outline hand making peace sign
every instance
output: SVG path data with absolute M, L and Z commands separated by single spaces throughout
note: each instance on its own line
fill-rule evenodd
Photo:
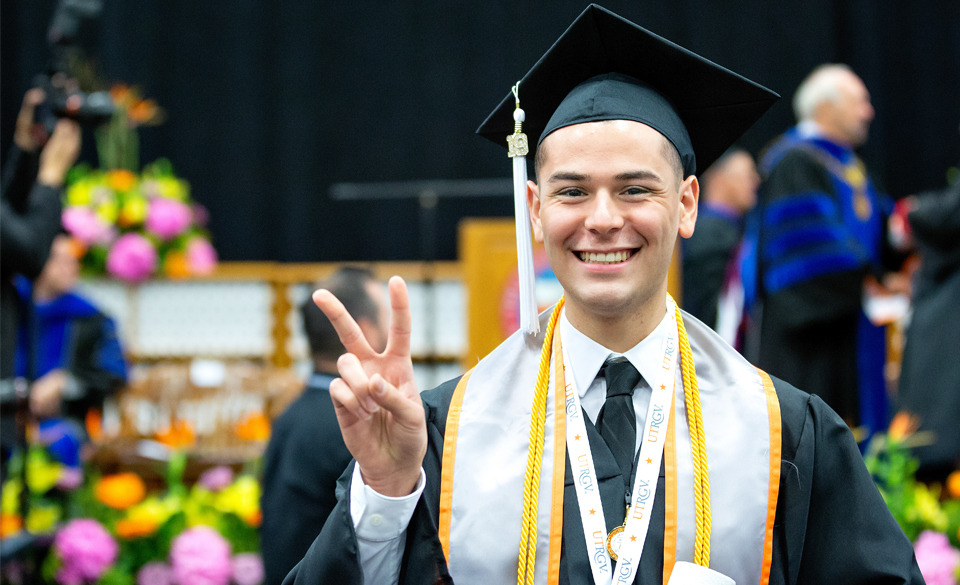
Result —
M 389 282 L 391 316 L 386 349 L 380 354 L 373 350 L 354 319 L 335 296 L 322 288 L 313 294 L 313 301 L 330 320 L 348 353 L 341 356 L 337 365 L 341 377 L 331 382 L 330 391 L 338 421 L 346 446 L 356 460 L 365 483 L 380 494 L 388 496 L 404 496 L 412 493 L 420 477 L 420 469 L 427 445 L 425 415 L 414 378 L 410 350 L 411 322 L 407 289 L 403 279 L 395 275 Z

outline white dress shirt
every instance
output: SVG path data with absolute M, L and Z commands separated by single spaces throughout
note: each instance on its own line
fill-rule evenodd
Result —
M 358 551 L 366 583 L 397 583 L 403 554 L 407 527 L 426 483 L 425 473 L 421 468 L 421 477 L 414 492 L 408 496 L 395 498 L 381 495 L 363 483 L 359 465 L 355 465 L 351 485 L 351 514 L 358 540 Z M 634 347 L 622 354 L 609 350 L 576 329 L 568 320 L 564 311 L 560 318 L 559 327 L 561 339 L 571 363 L 566 365 L 572 372 L 582 407 L 592 422 L 596 418 L 606 398 L 606 383 L 599 370 L 607 360 L 622 357 L 631 362 L 642 376 L 633 395 L 638 430 L 643 428 L 651 394 L 650 382 L 659 370 L 661 344 L 669 323 L 666 313 L 655 330 Z M 641 433 L 637 433 L 636 449 L 640 446 Z

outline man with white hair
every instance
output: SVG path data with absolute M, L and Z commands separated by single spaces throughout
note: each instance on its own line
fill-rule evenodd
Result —
M 759 300 L 752 313 L 761 321 L 753 331 L 760 339 L 750 347 L 759 347 L 758 366 L 824 399 L 851 426 L 861 425 L 871 432 L 885 428 L 888 417 L 883 372 L 885 342 L 883 329 L 870 323 L 861 307 L 865 287 L 888 282 L 884 268 L 891 258 L 884 246 L 885 200 L 879 196 L 854 150 L 865 143 L 874 112 L 865 84 L 846 65 L 830 64 L 818 67 L 800 84 L 792 103 L 799 123 L 775 141 L 760 161 L 765 181 L 761 191 L 756 283 Z

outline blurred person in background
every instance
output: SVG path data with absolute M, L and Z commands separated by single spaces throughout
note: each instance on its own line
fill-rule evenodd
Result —
M 52 442 L 53 454 L 64 464 L 74 466 L 79 464 L 79 448 L 86 439 L 84 422 L 91 410 L 100 414 L 105 400 L 126 384 L 127 369 L 114 321 L 74 290 L 79 276 L 81 251 L 75 241 L 65 234 L 58 234 L 55 238 L 43 270 L 33 283 L 22 275 L 15 278 L 20 304 L 20 320 L 16 350 L 15 375 L 33 380 L 29 397 L 31 414 L 39 423 L 41 439 L 44 443 Z
M 960 331 L 960 177 L 954 179 L 953 185 L 943 190 L 922 193 L 899 200 L 892 222 L 891 234 L 899 233 L 902 246 L 916 250 L 920 257 L 920 264 L 913 281 L 912 316 L 907 330 L 897 400 L 898 409 L 915 414 L 919 419 L 919 430 L 934 432 L 934 444 L 917 447 L 914 452 L 921 462 L 918 477 L 930 481 L 944 481 L 949 473 L 960 468 L 960 363 L 955 359 L 943 359 Z
M 60 229 L 61 191 L 67 173 L 79 154 L 82 131 L 75 121 L 60 119 L 48 140 L 40 125 L 35 124 L 34 111 L 46 98 L 40 89 L 32 89 L 26 93 L 15 126 L 14 143 L 3 170 L 0 222 L 0 337 L 0 407 L 2 414 L 0 425 L 0 442 L 3 452 L 4 476 L 7 456 L 16 441 L 16 425 L 14 421 L 15 400 L 13 379 L 18 320 L 18 295 L 13 282 L 14 275 L 20 274 L 29 279 L 36 278 L 44 268 L 54 238 Z
M 865 287 L 886 287 L 899 292 L 904 283 L 889 275 L 886 268 L 895 267 L 897 258 L 885 244 L 885 224 L 892 204 L 878 194 L 855 150 L 866 142 L 874 111 L 866 85 L 845 65 L 830 64 L 818 67 L 799 85 L 792 104 L 799 123 L 776 140 L 762 157 L 760 167 L 765 180 L 760 192 L 760 220 L 758 246 L 759 303 L 751 313 L 760 324 L 751 328 L 760 338 L 749 343 L 758 349 L 757 366 L 824 399 L 851 427 L 864 426 L 866 434 L 887 428 L 888 406 L 884 375 L 885 347 L 884 329 L 871 323 L 863 310 Z
M 266 451 L 261 508 L 263 512 L 261 531 L 262 551 L 267 585 L 280 585 L 286 575 L 302 558 L 319 533 L 336 502 L 336 482 L 352 458 L 343 441 L 329 392 L 329 385 L 337 376 L 337 361 L 346 351 L 330 321 L 309 298 L 301 307 L 304 330 L 309 341 L 313 363 L 313 371 L 302 394 L 274 422 L 270 442 Z M 387 337 L 387 315 L 383 287 L 367 269 L 344 266 L 319 285 L 342 299 L 366 336 L 381 351 L 385 348 Z
M 734 148 L 729 150 L 701 176 L 702 190 L 695 233 L 688 239 L 683 241 L 683 308 L 715 330 L 732 346 L 740 348 L 740 325 L 742 321 L 744 296 L 739 267 L 739 254 L 744 232 L 744 215 L 755 206 L 760 179 L 752 156 L 743 149 Z

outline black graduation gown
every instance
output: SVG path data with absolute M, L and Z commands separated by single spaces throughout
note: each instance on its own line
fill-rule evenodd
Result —
M 304 391 L 273 424 L 272 435 L 266 453 L 261 507 L 264 517 L 260 528 L 266 585 L 280 585 L 286 575 L 300 560 L 321 531 L 327 518 L 337 503 L 336 490 L 337 481 L 352 458 L 342 439 L 328 388 L 324 386 L 306 386 Z
M 771 584 L 923 584 L 911 545 L 890 514 L 867 471 L 848 427 L 819 399 L 774 378 L 781 405 L 783 450 L 779 501 L 774 527 Z M 443 436 L 447 412 L 457 379 L 421 395 L 427 414 L 428 448 L 423 464 L 428 483 L 409 523 L 399 582 L 405 585 L 430 585 L 454 582 L 448 573 L 437 533 Z M 355 531 L 349 509 L 349 485 L 353 463 L 338 482 L 339 503 L 301 563 L 285 578 L 284 585 L 363 584 Z M 567 463 L 560 584 L 590 584 L 592 580 L 568 459 Z M 664 508 L 664 483 L 661 471 L 654 511 L 636 582 L 648 585 L 662 584 Z M 594 454 L 607 526 L 611 528 L 622 523 L 624 507 L 623 483 L 617 465 L 608 450 L 596 448 Z M 591 424 L 586 428 L 593 446 L 603 443 Z M 713 470 L 732 474 L 736 470 Z
M 920 458 L 923 472 L 930 472 L 931 477 L 944 476 L 960 464 L 960 360 L 945 359 L 945 348 L 953 346 L 960 328 L 960 201 L 960 182 L 951 189 L 917 196 L 915 209 L 908 215 L 922 260 L 915 282 L 912 319 L 906 336 L 898 398 L 899 408 L 918 414 L 921 429 L 935 432 L 936 444 L 915 449 L 915 454 Z
M 697 221 L 694 233 L 689 239 L 683 241 L 683 286 L 682 303 L 684 309 L 712 328 L 716 329 L 718 300 L 722 291 L 728 267 L 742 237 L 742 232 L 736 220 L 723 217 L 716 213 L 702 213 Z

